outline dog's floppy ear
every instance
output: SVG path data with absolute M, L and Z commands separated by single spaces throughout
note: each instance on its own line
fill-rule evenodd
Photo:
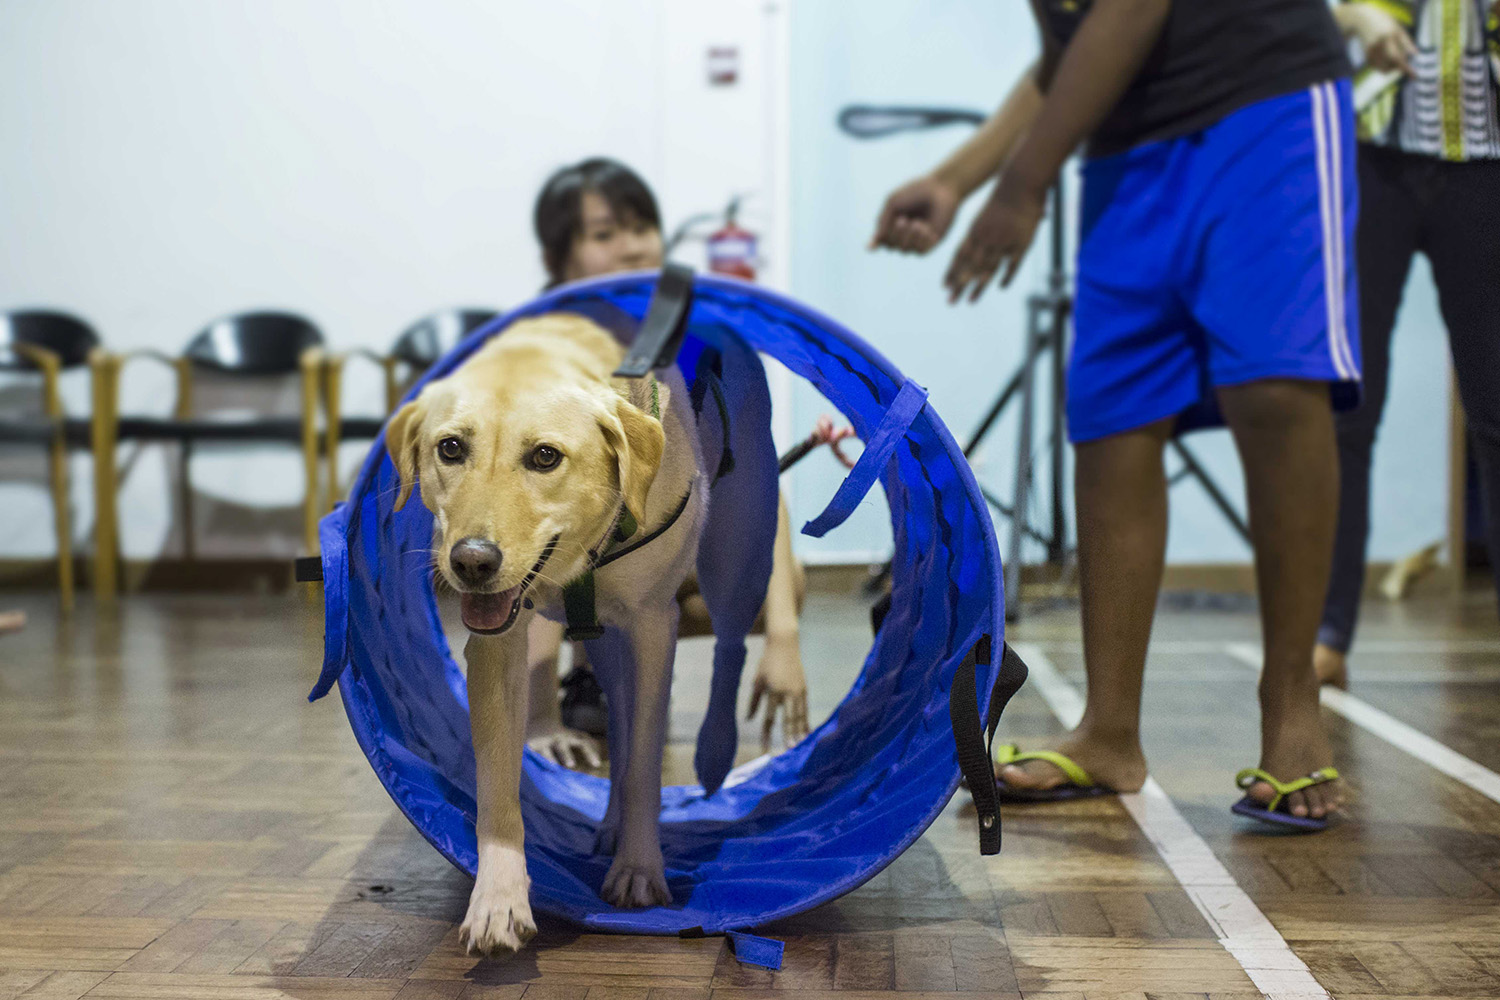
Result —
M 408 500 L 415 485 L 419 470 L 418 452 L 421 424 L 426 410 L 420 397 L 406 404 L 392 417 L 387 426 L 385 437 L 386 446 L 399 477 L 400 486 L 394 509 L 399 512 Z
M 660 419 L 647 411 L 664 412 L 668 396 L 667 387 L 652 379 L 648 385 L 643 382 L 633 382 L 628 390 L 631 398 L 616 396 L 599 422 L 607 442 L 615 454 L 620 488 L 626 508 L 639 517 L 644 513 L 648 493 L 660 466 L 664 451 L 665 435 Z

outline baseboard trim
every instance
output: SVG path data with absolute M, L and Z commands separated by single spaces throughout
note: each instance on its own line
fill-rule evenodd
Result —
M 292 559 L 241 558 L 196 560 L 170 558 L 151 560 L 124 560 L 122 568 L 123 592 L 152 591 L 190 591 L 272 593 L 285 592 L 294 586 Z M 55 589 L 57 585 L 57 565 L 55 560 L 0 559 L 0 589 L 13 590 Z M 92 565 L 88 559 L 76 559 L 75 576 L 81 592 L 93 585 Z
M 282 593 L 295 587 L 291 559 L 240 558 L 195 560 L 171 558 L 123 561 L 124 591 L 188 591 Z M 1255 593 L 1254 569 L 1249 563 L 1185 563 L 1166 566 L 1162 589 L 1167 592 L 1197 592 L 1250 595 Z M 0 590 L 38 590 L 57 588 L 56 562 L 49 559 L 0 559 Z M 809 592 L 847 594 L 860 589 L 872 576 L 871 564 L 827 564 L 805 566 Z M 1045 566 L 1025 566 L 1022 571 L 1023 587 L 1045 590 L 1057 597 L 1076 592 L 1076 577 Z M 1414 582 L 1410 596 L 1431 596 L 1450 592 L 1443 573 L 1430 573 Z M 1378 586 L 1392 564 L 1388 562 L 1369 563 L 1366 575 L 1366 597 L 1378 596 Z M 92 567 L 88 559 L 75 559 L 75 575 L 81 590 L 92 585 Z M 1469 587 L 1489 586 L 1491 578 L 1487 570 L 1469 572 Z

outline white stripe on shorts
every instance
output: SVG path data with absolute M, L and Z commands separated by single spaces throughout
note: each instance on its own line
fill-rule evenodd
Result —
M 1325 84 L 1327 96 L 1325 111 L 1327 118 L 1330 150 L 1332 159 L 1331 176 L 1333 183 L 1333 197 L 1336 255 L 1335 272 L 1340 323 L 1338 330 L 1339 344 L 1351 377 L 1359 378 L 1359 369 L 1352 350 L 1346 312 L 1347 304 L 1347 257 L 1346 228 L 1344 212 L 1345 198 L 1342 185 L 1343 177 L 1341 115 L 1337 84 L 1330 82 Z
M 1337 100 L 1330 83 L 1310 87 L 1318 175 L 1319 205 L 1323 237 L 1324 292 L 1326 305 L 1330 358 L 1339 377 L 1346 380 L 1356 377 L 1348 347 L 1344 312 L 1343 271 L 1344 266 L 1340 166 L 1335 134 L 1338 128 L 1333 121 L 1337 114 Z

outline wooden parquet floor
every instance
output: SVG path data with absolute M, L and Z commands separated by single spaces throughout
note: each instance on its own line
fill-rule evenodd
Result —
M 1121 802 L 1107 799 L 1005 812 L 1003 855 L 982 859 L 963 793 L 909 852 L 855 894 L 760 932 L 787 942 L 781 972 L 739 965 L 721 938 L 695 940 L 592 935 L 547 920 L 530 948 L 505 962 L 465 956 L 456 938 L 471 883 L 440 858 L 395 810 L 355 744 L 335 698 L 310 706 L 303 700 L 321 657 L 321 621 L 301 597 L 133 596 L 118 614 L 58 620 L 44 594 L 19 598 L 33 622 L 22 634 L 0 637 L 0 998 L 523 998 L 534 1000 L 931 997 L 1245 999 L 1262 995 Z M 1325 713 L 1355 796 L 1347 820 L 1320 837 L 1261 836 L 1230 815 L 1233 771 L 1255 759 L 1254 678 L 1223 647 L 1257 638 L 1250 613 L 1163 611 L 1149 675 L 1147 748 L 1155 776 L 1183 816 L 1328 994 L 1337 997 L 1500 997 L 1500 805 L 1333 713 Z M 1355 663 L 1355 694 L 1489 769 L 1500 769 L 1500 632 L 1479 602 L 1372 610 Z M 819 594 L 804 628 L 816 719 L 833 706 L 856 672 L 868 641 L 862 605 Z M 1074 610 L 1030 617 L 1013 636 L 1037 644 L 1073 682 L 1082 678 Z M 683 769 L 696 723 L 690 708 L 707 677 L 701 647 L 684 650 L 674 700 L 672 768 Z M 1039 695 L 1026 689 L 1006 717 L 1005 736 L 1035 742 L 1061 728 Z

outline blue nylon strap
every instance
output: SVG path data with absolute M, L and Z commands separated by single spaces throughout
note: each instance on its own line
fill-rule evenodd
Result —
M 903 385 L 875 431 L 866 444 L 864 451 L 823 512 L 803 527 L 802 533 L 814 537 L 821 537 L 845 521 L 863 500 L 888 464 L 895 449 L 926 402 L 928 391 L 909 378 Z
M 319 522 L 319 539 L 322 562 L 325 612 L 325 655 L 320 675 L 308 698 L 309 702 L 318 700 L 327 694 L 346 665 L 348 606 L 348 564 L 346 535 L 349 512 L 348 504 L 342 502 Z
M 728 931 L 727 935 L 737 960 L 741 963 L 758 966 L 773 970 L 780 970 L 783 964 L 784 942 L 760 937 L 745 932 Z

